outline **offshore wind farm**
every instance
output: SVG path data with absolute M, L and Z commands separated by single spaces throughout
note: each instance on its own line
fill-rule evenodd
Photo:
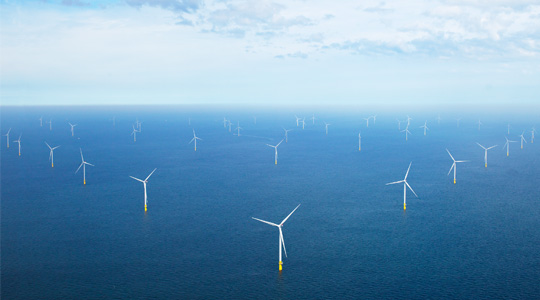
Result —
M 0 299 L 540 299 L 540 150 L 534 140 L 540 117 L 540 3 L 531 0 L 463 1 L 427 0 L 405 1 L 202 0 L 25 0 L 0 2 Z
M 536 266 L 540 260 L 535 244 L 540 234 L 538 183 L 540 156 L 535 144 L 516 150 L 507 158 L 505 151 L 490 150 L 489 168 L 484 168 L 484 155 L 476 141 L 490 146 L 505 143 L 506 123 L 484 115 L 482 131 L 478 131 L 474 116 L 464 116 L 458 129 L 452 115 L 444 116 L 438 126 L 436 113 L 409 113 L 423 123 L 408 126 L 415 134 L 405 141 L 394 120 L 407 118 L 405 114 L 379 112 L 377 123 L 367 126 L 361 115 L 349 112 L 315 112 L 316 122 L 306 122 L 304 130 L 296 130 L 285 144 L 283 128 L 297 128 L 294 114 L 309 115 L 303 111 L 278 112 L 230 110 L 188 111 L 178 107 L 149 112 L 143 107 L 111 112 L 109 108 L 59 110 L 43 108 L 2 108 L 2 128 L 10 128 L 13 135 L 24 133 L 25 151 L 19 158 L 17 149 L 2 143 L 2 224 L 3 294 L 8 298 L 109 297 L 147 298 L 152 297 L 238 298 L 258 295 L 265 298 L 342 298 L 362 294 L 369 298 L 432 297 L 534 297 L 539 291 Z M 286 222 L 287 249 L 275 232 L 253 223 L 252 216 L 264 220 L 279 220 L 300 203 L 302 207 Z M 68 123 L 49 129 L 34 119 L 41 114 L 60 120 L 76 120 L 79 128 L 74 140 Z M 393 179 L 404 178 L 416 197 L 405 207 L 398 189 L 385 186 Z M 471 163 L 459 164 L 459 179 L 455 185 L 447 176 L 449 159 L 446 147 L 458 159 L 467 158 Z M 224 117 L 245 124 L 239 137 L 222 125 Z M 144 183 L 152 176 L 148 197 L 151 204 L 146 211 L 146 188 L 143 209 L 141 189 L 130 176 Z M 85 186 L 74 170 L 91 163 L 95 165 Z M 134 144 L 131 135 L 137 116 L 145 120 L 145 127 Z M 514 127 L 529 128 L 538 120 L 533 116 L 513 120 Z M 276 249 L 279 245 L 288 254 L 282 271 L 277 270 Z M 54 151 L 54 169 L 46 159 L 52 152 L 42 144 L 49 140 L 62 146 Z M 205 146 L 193 151 L 194 128 L 205 138 Z M 279 165 L 271 162 L 268 146 L 279 145 Z M 424 137 L 420 125 L 431 119 L 430 134 Z M 326 134 L 324 120 L 330 120 L 334 129 Z M 358 152 L 359 130 L 365 144 Z M 406 284 L 397 284 L 405 277 L 410 277 Z M 114 125 L 110 121 L 113 112 L 117 119 Z M 257 123 L 247 121 L 256 114 Z M 527 235 L 515 234 L 526 229 Z M 25 288 L 31 282 L 36 288 Z

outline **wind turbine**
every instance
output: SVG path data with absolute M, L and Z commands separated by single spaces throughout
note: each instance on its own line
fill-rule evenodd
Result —
M 133 132 L 132 130 L 131 136 L 132 134 L 134 138 L 134 142 L 136 142 L 136 133 L 139 132 L 135 127 L 136 126 L 132 126 L 133 128 Z
M 42 116 L 38 119 L 40 122 L 40 126 L 42 127 L 43 116 Z
M 74 127 L 78 125 L 76 124 L 72 124 L 69 122 L 68 122 L 71 127 L 71 132 L 73 137 L 74 135 Z
M 202 140 L 202 139 L 196 136 L 194 129 L 193 130 L 193 139 L 188 143 L 194 142 L 194 148 L 195 152 L 197 148 L 196 145 L 197 147 L 196 143 L 197 145 L 197 140 Z
M 480 126 L 484 124 L 479 120 L 478 123 L 478 130 L 480 130 Z
M 286 258 L 287 256 L 286 249 L 283 237 L 282 229 L 283 225 L 292 214 L 297 210 L 300 205 L 300 204 L 279 224 L 280 225 L 270 222 L 266 221 L 256 218 L 252 217 L 252 219 L 268 224 L 274 226 L 278 227 L 279 231 L 279 271 L 282 271 L 282 246 L 285 253 Z
M 84 160 L 82 152 L 82 149 L 80 149 L 81 159 L 82 161 L 80 165 L 76 171 L 75 173 L 77 173 L 82 166 L 83 168 L 83 182 L 84 186 L 86 184 L 85 173 L 85 167 L 86 165 L 93 166 L 95 165 L 89 163 Z
M 232 124 L 232 123 L 229 119 L 228 122 L 229 132 L 231 132 Z
M 61 146 L 55 146 L 57 147 L 51 148 L 51 146 L 46 142 L 44 143 L 47 145 L 50 150 L 50 154 L 49 159 L 51 162 L 51 166 L 54 167 L 54 161 L 53 150 L 57 149 L 57 148 Z
M 188 126 L 191 126 L 191 119 L 192 118 L 188 117 Z
M 458 118 L 456 119 L 457 123 L 457 127 L 459 127 L 459 123 L 461 119 L 462 118 Z
M 398 130 L 401 130 L 400 125 L 402 122 L 401 120 L 400 122 L 400 120 L 396 118 L 396 120 L 398 123 Z
M 224 116 L 223 120 L 223 124 L 225 129 L 227 126 L 227 120 Z
M 235 130 L 237 130 L 237 136 L 240 136 L 240 130 L 243 129 L 243 128 L 239 126 L 239 122 L 238 120 L 237 127 Z
M 360 131 L 358 136 L 359 138 L 359 151 L 361 151 L 361 132 Z
M 440 125 L 440 121 L 441 121 L 440 115 L 439 114 L 437 118 L 438 124 L 439 125 Z
M 272 145 L 266 144 L 266 145 L 274 148 L 275 150 L 275 164 L 277 165 L 278 154 L 277 150 L 278 146 L 282 143 L 283 140 L 281 140 L 278 144 L 274 146 Z
M 485 167 L 487 168 L 487 151 L 497 146 L 498 145 L 496 145 L 486 148 L 485 147 L 478 143 L 477 144 L 485 150 L 485 155 L 484 159 L 485 163 Z
M 315 119 L 314 115 L 313 113 L 311 120 L 312 118 L 312 122 L 314 125 L 314 122 L 316 118 Z
M 21 156 L 21 141 L 22 133 L 21 133 L 18 140 L 12 141 L 18 143 L 18 146 L 19 156 Z
M 362 118 L 365 120 L 366 120 L 366 127 L 369 127 L 369 121 L 370 117 L 366 118 Z
M 157 168 L 156 168 L 145 178 L 147 179 L 143 180 L 136 178 L 132 176 L 128 176 L 131 177 L 133 179 L 134 179 L 143 183 L 144 189 L 144 201 L 145 213 L 147 210 L 147 196 L 146 185 L 150 176 L 154 173 Z
M 292 129 L 288 130 L 284 128 L 283 129 L 285 132 L 285 140 L 287 144 L 288 140 L 288 132 L 291 131 L 292 131 Z
M 257 117 L 255 116 L 253 116 L 254 120 L 254 124 L 256 125 L 257 121 Z
M 449 175 L 453 168 L 454 172 L 454 184 L 456 184 L 456 167 L 457 167 L 456 163 L 465 162 L 469 162 L 467 161 L 456 161 L 450 153 L 448 149 L 446 149 L 446 150 L 452 159 L 453 161 L 453 163 L 450 170 L 449 171 L 447 175 Z
M 509 136 L 510 132 L 510 125 L 508 122 L 507 129 L 507 133 Z
M 412 165 L 412 161 L 409 166 L 405 176 L 403 180 L 394 182 L 388 183 L 385 185 L 390 185 L 400 183 L 404 183 L 404 200 L 403 207 L 405 211 L 406 209 L 406 193 L 407 187 L 412 191 L 417 198 L 419 197 L 417 195 L 407 182 L 406 180 L 411 166 Z
M 534 143 L 534 137 L 535 131 L 536 133 L 535 127 L 532 127 L 531 132 L 531 143 Z
M 411 116 L 407 115 L 407 128 L 410 124 L 410 120 L 411 120 L 413 119 L 409 117 Z
M 11 130 L 11 129 L 10 127 L 8 131 L 4 136 L 8 137 L 7 138 L 7 148 L 9 148 L 9 134 Z M 534 136 L 534 133 L 533 134 Z
M 50 127 L 50 131 L 52 131 L 52 120 L 51 118 L 49 122 L 48 122 L 50 126 L 48 127 Z
M 427 126 L 427 120 L 426 120 L 424 125 L 422 126 L 420 126 L 420 128 L 424 128 L 424 136 L 426 136 L 426 130 L 430 130 L 429 129 Z
M 507 140 L 509 139 L 505 137 L 506 141 L 505 145 L 503 147 L 503 151 L 506 146 L 507 150 L 507 156 L 509 156 L 509 144 L 512 142 L 518 142 L 516 141 Z
M 305 118 L 303 118 L 302 121 L 302 128 L 304 131 L 305 125 Z
M 408 141 L 408 134 L 411 134 L 409 130 L 408 129 L 408 125 L 405 129 L 400 131 L 401 132 L 405 132 L 406 134 L 406 141 Z
M 328 134 L 328 126 L 332 124 L 324 122 L 325 125 L 326 135 Z
M 373 124 L 377 123 L 376 122 L 376 119 L 377 115 L 373 115 L 375 116 L 372 116 L 373 120 Z
M 295 115 L 297 127 L 299 126 L 299 121 L 302 119 L 300 118 L 299 117 Z
M 523 131 L 521 135 L 518 136 L 521 138 L 521 149 L 523 149 L 523 142 L 527 143 L 524 137 L 524 135 L 525 131 Z

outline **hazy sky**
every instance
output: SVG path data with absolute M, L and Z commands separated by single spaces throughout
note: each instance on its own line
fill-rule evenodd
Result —
M 12 1 L 1 0 L 0 94 L 3 105 L 26 104 L 264 104 L 377 104 L 382 105 L 513 104 L 540 107 L 540 1 L 488 0 L 328 1 L 255 1 L 139 0 L 93 1 L 86 0 Z

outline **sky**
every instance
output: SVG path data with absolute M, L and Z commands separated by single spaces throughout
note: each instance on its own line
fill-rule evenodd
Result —
M 442 105 L 513 106 L 540 109 L 540 1 L 504 0 L 325 1 L 319 0 L 258 1 L 224 0 L 124 0 L 104 1 L 74 0 L 16 1 L 0 0 L 0 97 L 2 105 L 131 105 L 136 104 L 259 105 L 326 105 L 437 106 Z

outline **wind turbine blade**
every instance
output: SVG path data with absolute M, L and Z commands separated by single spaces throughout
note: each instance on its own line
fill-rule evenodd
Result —
M 145 180 L 146 182 L 150 177 L 157 169 L 156 167 L 148 176 Z
M 416 194 L 410 185 L 405 181 L 405 183 L 410 190 L 414 193 L 417 198 L 418 198 L 417 194 Z
M 190 141 L 188 144 L 192 143 L 196 138 L 195 137 L 191 140 Z
M 406 180 L 407 177 L 411 166 L 412 164 L 412 160 L 411 162 L 406 173 L 404 180 Z
M 477 144 L 485 150 L 486 150 L 486 148 L 477 142 L 475 143 Z
M 446 150 L 452 159 L 454 162 L 455 160 L 451 154 L 450 153 L 448 149 L 446 149 Z
M 52 150 L 59 148 L 61 146 L 57 146 L 51 149 Z
M 80 152 L 82 161 L 84 162 L 83 153 L 82 155 L 82 150 L 80 147 Z
M 83 164 L 82 162 L 78 168 L 75 173 L 77 173 L 79 170 L 84 164 L 84 161 Z
M 460 161 L 455 161 L 456 163 L 461 162 L 469 162 L 469 160 L 464 160 Z
M 283 225 L 286 221 L 298 208 L 301 204 L 299 204 L 284 220 L 279 224 L 282 225 Z
M 275 147 L 277 148 L 283 141 L 283 138 Z
M 131 178 L 141 182 L 145 182 L 143 180 L 136 178 L 132 176 L 128 176 Z
M 85 162 L 84 163 L 84 164 L 92 166 L 93 166 L 95 165 Z
M 455 166 L 455 160 L 451 167 L 447 175 L 447 177 Z
M 283 236 L 282 231 L 280 226 L 279 229 L 281 241 L 284 251 L 285 256 L 287 257 L 287 253 L 285 245 Z
M 264 223 L 266 223 L 273 226 L 279 227 L 280 226 L 276 224 L 271 222 L 266 221 L 256 218 L 252 217 L 252 219 L 254 219 Z
M 487 150 L 491 149 L 495 147 L 497 147 L 497 145 L 493 145 L 495 146 L 492 146 L 486 149 Z
M 44 143 L 49 147 L 47 148 L 51 149 L 50 145 L 46 142 Z
M 387 185 L 390 185 L 404 182 L 404 180 L 402 180 L 398 181 L 385 184 Z

